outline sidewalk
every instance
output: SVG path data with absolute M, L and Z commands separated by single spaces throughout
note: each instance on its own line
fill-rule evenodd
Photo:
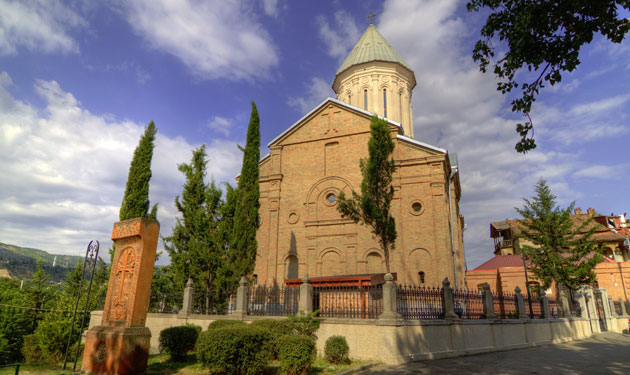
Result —
M 509 374 L 630 374 L 630 336 L 607 332 L 596 335 L 588 339 L 561 344 L 461 357 L 409 363 L 402 365 L 384 365 L 360 372 L 358 374 L 375 374 L 392 375 L 415 374 L 454 374 L 458 375 L 475 374 Z

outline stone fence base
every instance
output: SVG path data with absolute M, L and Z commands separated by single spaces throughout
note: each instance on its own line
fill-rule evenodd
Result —
M 586 338 L 600 331 L 592 326 L 593 322 L 582 318 L 539 319 L 531 320 L 512 319 L 508 320 L 472 320 L 450 321 L 443 320 L 423 321 L 404 321 L 390 322 L 385 325 L 375 319 L 338 319 L 324 318 L 317 333 L 318 338 L 317 343 L 318 353 L 323 354 L 325 341 L 332 335 L 342 335 L 346 337 L 350 348 L 350 356 L 357 359 L 374 360 L 388 364 L 398 364 L 412 361 L 459 356 L 489 352 L 525 348 Z M 206 329 L 209 323 L 216 320 L 236 320 L 253 321 L 259 319 L 286 319 L 281 317 L 264 317 L 220 315 L 175 315 L 148 313 L 146 325 L 151 331 L 151 353 L 158 352 L 158 339 L 160 331 L 166 328 L 191 323 Z M 615 317 L 609 321 L 608 330 L 620 333 L 628 329 L 628 317 Z M 89 327 L 100 324 L 102 316 L 102 311 L 93 311 Z

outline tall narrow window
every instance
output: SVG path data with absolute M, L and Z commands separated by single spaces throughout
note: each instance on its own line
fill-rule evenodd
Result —
M 422 284 L 426 283 L 425 282 L 425 273 L 423 271 L 419 271 L 421 272 L 418 272 L 419 279 L 419 283 Z
M 387 118 L 387 94 L 386 89 L 383 89 L 383 101 L 384 117 Z
M 368 110 L 368 91 L 366 88 L 364 91 L 364 109 L 367 110 Z

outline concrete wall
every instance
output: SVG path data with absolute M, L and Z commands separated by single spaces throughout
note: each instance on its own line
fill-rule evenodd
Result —
M 418 360 L 441 358 L 531 347 L 586 338 L 593 334 L 589 320 L 581 318 L 543 319 L 529 320 L 466 320 L 451 322 L 444 320 L 422 321 L 402 321 L 395 325 L 381 325 L 377 319 L 329 319 L 323 319 L 318 333 L 317 348 L 319 353 L 323 354 L 325 342 L 331 335 L 345 335 L 350 348 L 350 356 L 357 359 L 372 360 L 390 364 L 395 364 Z M 159 332 L 166 328 L 190 323 L 199 325 L 205 330 L 210 322 L 221 319 L 241 319 L 236 316 L 191 315 L 187 316 L 148 313 L 146 325 L 152 332 L 151 343 L 151 353 L 157 353 Z M 620 333 L 628 329 L 628 317 L 614 317 L 609 325 L 609 331 Z M 102 311 L 94 311 L 91 318 L 90 327 L 101 323 Z M 285 319 L 281 317 L 247 317 L 242 320 L 249 322 L 259 319 Z

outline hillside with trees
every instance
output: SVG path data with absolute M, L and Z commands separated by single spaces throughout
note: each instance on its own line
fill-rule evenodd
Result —
M 82 257 L 78 256 L 60 255 L 52 254 L 42 250 L 32 248 L 20 247 L 15 245 L 0 243 L 0 275 L 5 276 L 9 275 L 11 278 L 21 280 L 31 279 L 37 267 L 37 259 L 41 260 L 44 273 L 45 273 L 51 282 L 61 282 L 76 264 L 82 262 Z M 56 256 L 56 262 L 55 267 L 52 266 Z

